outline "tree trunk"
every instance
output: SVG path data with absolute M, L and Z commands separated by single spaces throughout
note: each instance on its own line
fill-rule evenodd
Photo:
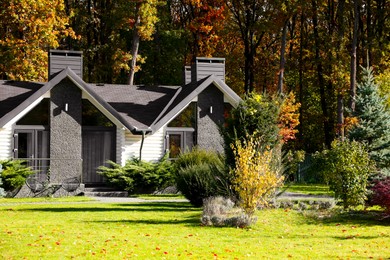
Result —
M 138 31 L 138 27 L 140 24 L 140 14 L 139 16 L 140 3 L 137 3 L 136 6 L 135 15 L 136 13 L 136 21 L 134 26 L 132 44 L 132 58 L 130 68 L 130 72 L 128 84 L 131 85 L 135 84 L 134 83 L 134 80 L 136 64 L 138 54 L 140 38 Z
M 325 94 L 325 80 L 323 74 L 323 68 L 320 55 L 320 43 L 321 39 L 319 37 L 318 28 L 318 24 L 317 9 L 316 0 L 312 0 L 313 22 L 313 29 L 315 45 L 315 62 L 317 70 L 318 84 L 320 94 L 321 106 L 323 117 L 323 126 L 324 136 L 325 140 L 324 141 L 326 146 L 329 147 L 332 141 L 330 128 L 331 130 L 332 128 L 329 122 L 329 117 L 328 106 Z
M 359 10 L 359 0 L 355 0 L 354 3 L 354 19 L 353 38 L 351 56 L 351 61 L 350 82 L 350 96 L 349 107 L 351 111 L 355 111 L 355 106 L 356 86 L 357 64 L 357 42 L 358 38 Z
M 245 81 L 244 83 L 245 93 L 248 94 L 252 92 L 254 88 L 254 56 L 253 47 L 250 43 L 246 43 L 245 46 L 245 51 L 244 49 L 245 57 Z
M 284 24 L 282 32 L 281 45 L 280 64 L 279 76 L 278 81 L 278 92 L 279 94 L 283 94 L 283 83 L 285 64 L 285 54 L 287 29 L 287 22 L 288 24 L 287 20 Z
M 304 65 L 303 58 L 303 53 L 304 35 L 303 37 L 304 31 L 304 23 L 305 19 L 304 12 L 302 9 L 300 20 L 300 32 L 299 53 L 299 101 L 301 105 L 299 109 L 299 120 L 300 124 L 298 126 L 298 139 L 300 144 L 304 143 L 303 142 L 303 127 L 306 122 L 303 119 L 303 101 L 304 97 L 303 90 L 304 89 L 303 82 Z
M 338 135 L 340 140 L 344 141 L 344 115 L 343 113 L 344 109 L 343 100 L 343 96 L 340 94 L 338 94 L 337 101 L 337 115 L 338 121 L 337 119 L 338 127 Z

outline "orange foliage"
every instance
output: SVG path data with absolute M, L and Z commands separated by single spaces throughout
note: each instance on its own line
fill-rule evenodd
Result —
M 0 74 L 5 75 L 8 79 L 21 80 L 31 80 L 42 81 L 46 80 L 47 74 L 47 48 L 57 48 L 61 38 L 66 37 L 76 38 L 75 33 L 68 26 L 68 18 L 65 13 L 64 6 L 64 2 L 59 0 L 32 0 L 28 1 L 24 0 L 10 0 L 8 1 L 2 1 L 0 5 L 1 10 L 0 15 L 0 49 L 2 53 L 2 60 L 0 66 Z
M 299 124 L 299 109 L 301 104 L 296 102 L 294 93 L 290 92 L 283 102 L 280 109 L 279 116 L 279 120 L 278 126 L 280 130 L 279 134 L 281 137 L 283 143 L 287 143 L 289 140 L 293 140 L 297 137 L 295 136 L 298 131 L 296 128 Z
M 225 18 L 225 5 L 224 1 L 218 0 L 183 0 L 178 8 L 186 10 L 185 12 L 181 12 L 181 17 L 177 17 L 178 22 L 185 22 L 187 29 L 191 32 L 194 37 L 193 42 L 194 47 L 193 54 L 200 56 L 211 56 L 215 51 L 220 42 L 220 38 L 217 32 L 223 28 L 223 22 Z

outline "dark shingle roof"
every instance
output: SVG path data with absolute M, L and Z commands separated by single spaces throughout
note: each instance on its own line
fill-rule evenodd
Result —
M 47 83 L 20 82 L 8 81 L 0 81 L 0 127 L 4 125 L 16 115 L 41 96 L 64 79 L 68 78 L 97 101 L 100 105 L 115 117 L 127 128 L 134 133 L 140 133 L 140 131 L 154 132 L 172 119 L 177 113 L 183 109 L 202 91 L 210 84 L 216 84 L 227 96 L 232 103 L 237 105 L 240 99 L 224 82 L 213 76 L 207 77 L 197 82 L 191 83 L 182 87 L 176 86 L 140 86 L 118 85 L 105 84 L 103 85 L 87 84 L 68 67 L 50 79 Z
M 36 91 L 45 84 L 42 83 L 28 82 L 10 81 L 0 81 L 0 118 L 7 114 L 36 92 Z
M 101 85 L 88 84 L 88 86 L 102 98 L 106 102 L 114 108 L 125 120 L 129 121 L 130 124 L 139 129 L 148 129 L 154 121 L 167 105 L 177 91 L 178 87 L 158 86 L 140 86 L 118 85 L 105 84 Z

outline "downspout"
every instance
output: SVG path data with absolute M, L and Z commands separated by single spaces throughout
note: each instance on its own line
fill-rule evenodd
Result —
M 139 161 L 143 160 L 142 159 L 142 152 L 145 136 L 145 130 L 140 131 L 142 132 L 142 138 L 140 148 L 139 157 Z

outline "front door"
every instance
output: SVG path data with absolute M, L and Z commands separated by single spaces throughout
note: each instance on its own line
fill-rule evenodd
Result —
M 111 127 L 84 127 L 82 135 L 83 173 L 83 182 L 86 184 L 99 184 L 104 183 L 104 178 L 96 172 L 99 166 L 108 166 L 107 160 L 115 161 L 115 128 Z

